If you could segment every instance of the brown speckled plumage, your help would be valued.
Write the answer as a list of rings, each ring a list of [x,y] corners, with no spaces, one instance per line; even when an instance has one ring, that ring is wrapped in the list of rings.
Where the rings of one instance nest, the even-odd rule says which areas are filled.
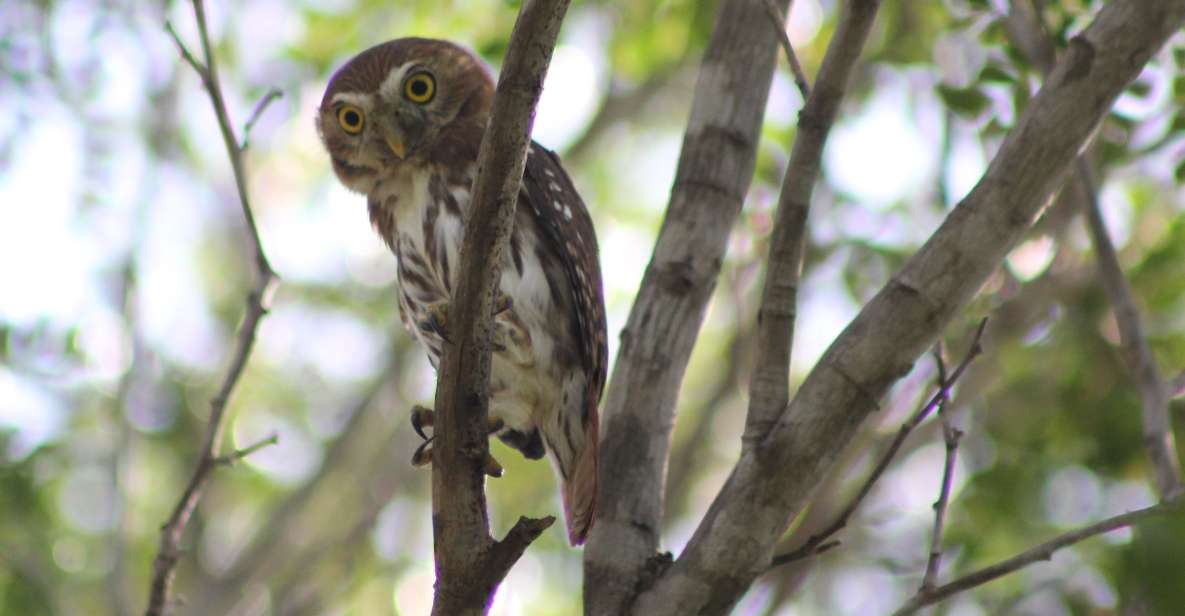
[[[362,52],[339,70],[328,84],[317,118],[317,128],[338,177],[348,188],[367,195],[371,223],[398,258],[399,298],[402,314],[436,366],[446,342],[437,330],[423,326],[432,310],[449,300],[454,285],[465,216],[479,148],[493,96],[493,82],[481,62],[464,49],[444,41],[408,38],[387,42]],[[499,291],[513,300],[511,308],[494,317],[495,345],[490,384],[490,414],[506,424],[498,437],[530,458],[542,457],[546,445],[563,484],[563,500],[571,542],[583,542],[595,512],[597,483],[597,409],[607,372],[606,326],[596,238],[588,212],[556,155],[533,143],[529,150],[512,233],[504,259]],[[412,81],[430,79],[433,88]]]

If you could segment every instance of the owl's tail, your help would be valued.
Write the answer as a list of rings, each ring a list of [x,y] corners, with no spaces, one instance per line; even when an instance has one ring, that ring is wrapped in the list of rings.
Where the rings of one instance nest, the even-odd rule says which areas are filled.
[[[595,411],[589,415],[586,425],[583,445],[575,454],[574,464],[562,488],[562,497],[570,543],[575,546],[583,544],[592,525],[596,509],[599,478],[598,429],[598,421]]]

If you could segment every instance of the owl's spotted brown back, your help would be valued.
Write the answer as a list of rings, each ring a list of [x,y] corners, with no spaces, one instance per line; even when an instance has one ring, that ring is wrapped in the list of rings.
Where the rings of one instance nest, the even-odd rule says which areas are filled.
[[[456,279],[461,239],[481,138],[487,124],[494,90],[492,80],[481,62],[469,52],[447,41],[406,37],[378,45],[354,57],[331,78],[318,113],[317,127],[338,178],[350,189],[367,195],[370,221],[397,257],[400,312],[436,367],[447,340],[447,307]],[[549,452],[560,476],[570,541],[583,543],[595,513],[598,470],[597,408],[606,375],[606,326],[596,238],[588,212],[556,155],[532,142],[528,155],[511,237],[502,265],[499,290],[503,309],[494,318],[494,349],[490,386],[490,417],[499,422],[497,436],[532,459]],[[415,415],[420,422],[431,421],[431,413]]]

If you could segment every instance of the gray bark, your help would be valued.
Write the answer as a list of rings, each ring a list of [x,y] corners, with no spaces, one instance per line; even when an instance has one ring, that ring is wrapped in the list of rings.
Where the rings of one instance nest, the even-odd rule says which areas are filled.
[[[1185,0],[1121,0],[1107,4],[1089,28],[1072,40],[1066,53],[1006,139],[983,178],[926,243],[860,313],[831,346],[765,437],[744,452],[681,557],[635,602],[634,614],[724,614],[767,567],[777,538],[869,414],[877,408],[879,398],[933,342],[944,327],[972,297],[1062,184],[1069,166],[1124,87],[1133,80],[1150,57],[1185,20]]]
[[[667,214],[626,326],[602,414],[602,461],[598,513],[585,552],[585,609],[588,614],[620,615],[637,591],[648,561],[657,554],[663,509],[664,480],[679,387],[718,275],[729,235],[751,181],[760,126],[776,60],[777,38],[762,3],[750,0],[724,0],[702,64]],[[778,1],[784,11],[788,0]]]

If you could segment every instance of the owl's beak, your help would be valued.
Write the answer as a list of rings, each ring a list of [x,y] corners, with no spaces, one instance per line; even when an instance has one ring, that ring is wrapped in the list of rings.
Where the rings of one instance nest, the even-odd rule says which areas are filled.
[[[396,131],[384,131],[384,139],[392,153],[400,159],[404,159],[406,155],[406,148],[401,138]]]

